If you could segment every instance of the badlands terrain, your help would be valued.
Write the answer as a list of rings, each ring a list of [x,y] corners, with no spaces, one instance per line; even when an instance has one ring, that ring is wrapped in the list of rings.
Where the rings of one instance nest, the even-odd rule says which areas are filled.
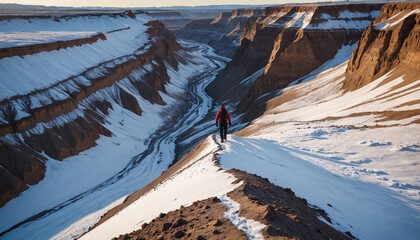
[[[420,2],[356,2],[352,3],[326,3],[237,8],[224,7],[153,9],[78,9],[2,6],[0,17],[0,239],[318,239],[419,239],[420,228]],[[226,106],[232,117],[232,125],[226,142],[221,143],[214,119],[221,103]]]

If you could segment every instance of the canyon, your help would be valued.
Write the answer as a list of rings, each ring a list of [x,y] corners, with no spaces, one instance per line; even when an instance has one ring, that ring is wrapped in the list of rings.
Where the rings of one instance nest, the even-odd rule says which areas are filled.
[[[247,239],[326,239],[416,239],[419,233],[420,199],[418,171],[420,107],[418,98],[420,89],[419,31],[420,7],[419,2],[320,3],[273,6],[216,11],[194,10],[126,10],[38,16],[1,16],[0,59],[1,78],[0,105],[0,238],[105,239],[215,239],[224,238]],[[232,117],[227,143],[220,143],[213,120],[220,104],[225,104]]]

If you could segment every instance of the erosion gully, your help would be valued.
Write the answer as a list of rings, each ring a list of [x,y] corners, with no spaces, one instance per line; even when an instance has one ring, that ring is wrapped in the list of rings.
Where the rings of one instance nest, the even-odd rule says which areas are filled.
[[[0,237],[22,237],[26,239],[69,238],[75,238],[92,226],[71,226],[77,221],[99,210],[117,200],[137,190],[148,183],[160,175],[168,166],[161,166],[163,158],[171,157],[173,164],[189,150],[193,144],[188,147],[181,146],[183,141],[182,136],[188,136],[189,131],[204,121],[213,119],[214,109],[213,99],[206,94],[205,88],[215,77],[220,70],[224,68],[226,63],[229,59],[216,55],[209,46],[191,42],[184,42],[188,47],[199,49],[215,66],[210,66],[201,73],[190,79],[187,89],[188,96],[185,101],[181,102],[179,107],[174,114],[175,118],[171,118],[149,137],[147,149],[132,158],[125,168],[110,178],[94,187],[67,200],[28,218],[5,231],[0,233]],[[216,129],[212,128],[197,132],[193,138],[189,137],[189,142],[196,143],[200,141]],[[68,227],[72,228],[64,233],[60,233]],[[58,221],[61,227],[55,229]]]

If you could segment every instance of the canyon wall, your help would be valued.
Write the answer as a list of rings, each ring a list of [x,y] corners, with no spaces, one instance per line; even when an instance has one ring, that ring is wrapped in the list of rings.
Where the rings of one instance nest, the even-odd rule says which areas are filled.
[[[343,85],[343,89],[349,91],[357,89],[364,86],[387,73],[391,71],[396,76],[404,75],[407,82],[420,75],[420,2],[404,2],[402,3],[393,3],[384,5],[379,16],[369,25],[363,33],[358,45],[354,51],[349,62],[346,74],[346,80]]]
[[[165,85],[170,79],[167,72],[166,63],[177,69],[180,56],[175,52],[180,49],[175,37],[160,21],[148,21],[144,27],[148,39],[143,46],[130,54],[111,59],[89,68],[80,73],[61,80],[47,87],[34,90],[24,94],[17,94],[0,100],[0,183],[0,207],[31,185],[38,183],[45,175],[45,161],[60,160],[77,154],[96,145],[96,140],[102,135],[111,136],[112,132],[104,126],[104,118],[112,107],[111,100],[123,107],[138,115],[142,115],[142,109],[133,93],[115,84],[122,79],[129,79],[132,88],[144,99],[156,104],[165,104],[158,92],[166,92]],[[60,46],[61,52],[53,52],[58,58],[63,57],[68,49],[81,47],[74,43],[78,40],[23,46],[33,52],[2,49],[6,52],[13,52],[16,56],[29,56],[51,50],[49,46]],[[116,31],[109,31],[100,38],[98,44],[105,44],[108,35],[116,34]],[[121,21],[134,17],[129,13],[119,17]],[[126,31],[135,31],[129,27],[120,31],[122,35]],[[98,41],[86,41],[82,46],[93,44]],[[82,52],[87,56],[91,53]],[[106,97],[102,94],[111,94]],[[54,71],[53,65],[50,71]]]
[[[332,5],[328,4],[294,5],[270,7],[265,8],[263,16],[255,21],[246,22],[241,38],[239,46],[236,50],[233,59],[217,78],[207,89],[208,93],[220,101],[231,100],[239,103],[238,108],[245,113],[251,106],[255,106],[254,101],[263,95],[283,88],[292,82],[308,74],[333,57],[342,46],[356,43],[362,34],[365,27],[379,15],[379,11],[382,4],[342,4]],[[258,76],[253,77],[243,85],[243,80],[258,72]]]
[[[200,42],[211,45],[220,56],[232,57],[234,50],[239,43],[243,28],[247,21],[254,21],[260,17],[262,13],[262,9],[240,9],[229,12],[222,12],[218,14],[218,16],[213,19],[200,19],[191,21],[182,28],[176,31],[176,37]]]

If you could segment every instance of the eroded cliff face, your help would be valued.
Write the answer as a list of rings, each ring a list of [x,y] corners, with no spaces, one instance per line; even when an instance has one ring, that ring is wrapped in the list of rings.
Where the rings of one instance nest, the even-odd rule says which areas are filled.
[[[210,94],[220,101],[228,100],[240,101],[239,110],[246,112],[256,99],[265,94],[282,88],[294,81],[306,75],[319,67],[328,60],[332,58],[343,45],[353,44],[358,41],[365,27],[378,15],[382,4],[361,4],[315,5],[309,5],[268,7],[264,11],[263,16],[256,21],[247,23],[242,34],[240,45],[236,51],[231,63],[227,67],[207,89]],[[245,86],[240,82],[258,72],[256,77],[248,80]]]
[[[151,21],[145,24],[148,28],[144,34],[148,34],[148,42],[134,53],[103,62],[80,73],[57,83],[22,95],[16,95],[0,101],[0,113],[1,117],[0,130],[0,207],[27,188],[27,184],[31,185],[37,183],[44,177],[46,156],[52,160],[60,160],[77,154],[96,145],[96,140],[102,135],[111,136],[112,132],[104,126],[104,118],[112,107],[111,100],[137,115],[142,115],[142,109],[132,91],[128,91],[115,83],[123,79],[128,79],[130,86],[144,99],[156,104],[165,104],[158,92],[166,92],[165,85],[169,80],[165,62],[177,69],[180,58],[175,52],[180,49],[175,37],[163,24],[157,21]],[[50,50],[51,43],[34,45],[25,49],[31,49],[37,53]],[[70,44],[64,48],[74,47],[74,41],[64,41],[59,44]],[[21,56],[31,54],[30,52],[9,51]],[[133,18],[128,15],[123,17]],[[84,44],[92,44],[92,41]]]
[[[262,9],[240,9],[229,12],[221,12],[218,16],[213,19],[201,19],[192,21],[182,28],[176,31],[177,37],[201,42],[212,46],[219,55],[228,57],[232,57],[234,50],[238,44],[244,27],[247,21],[254,21],[260,17],[262,13]]]
[[[420,75],[420,2],[404,2],[387,4],[382,7],[380,15],[366,28],[359,42],[350,59],[346,73],[346,80],[343,84],[343,90],[350,91],[357,89],[366,85],[391,71],[394,76],[405,75],[405,81],[408,82],[415,77]]]

